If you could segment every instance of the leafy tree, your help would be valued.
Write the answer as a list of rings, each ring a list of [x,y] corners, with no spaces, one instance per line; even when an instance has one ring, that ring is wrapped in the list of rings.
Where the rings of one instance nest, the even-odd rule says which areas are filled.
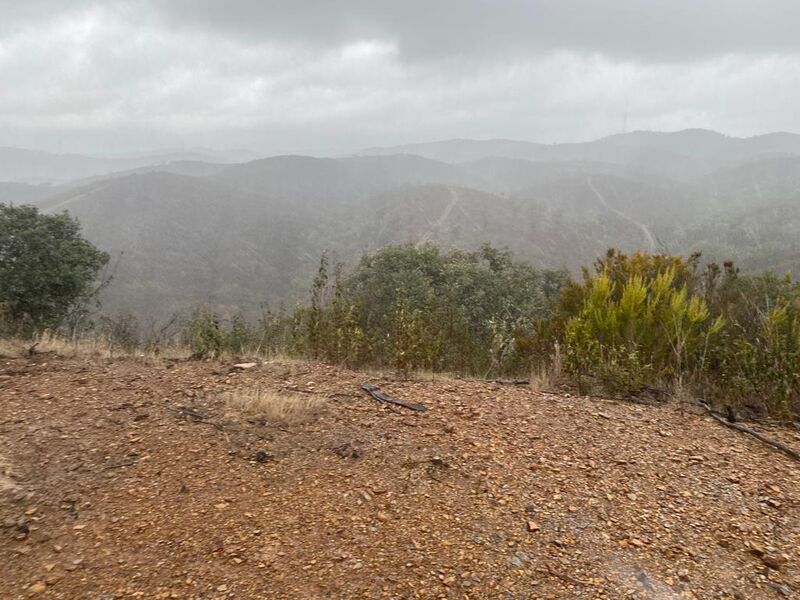
[[[543,272],[513,260],[509,251],[485,246],[474,252],[457,251],[443,252],[433,245],[408,245],[386,247],[364,256],[357,267],[346,277],[337,266],[332,283],[327,276],[327,262],[324,255],[312,288],[310,307],[295,311],[296,333],[306,332],[305,338],[294,336],[296,352],[352,366],[391,366],[406,374],[419,369],[444,370],[483,375],[489,372],[527,371],[530,367],[530,338],[537,322],[547,317],[567,277],[563,272]]]
[[[198,310],[193,316],[183,333],[184,341],[192,351],[192,357],[197,359],[214,358],[220,356],[225,346],[225,333],[221,327],[219,318],[214,312],[207,310]]]
[[[109,256],[95,247],[82,237],[79,223],[65,213],[54,215],[43,215],[34,206],[16,206],[0,204],[0,305],[14,333],[28,334],[59,325],[77,300],[89,294],[101,268],[108,262]]]

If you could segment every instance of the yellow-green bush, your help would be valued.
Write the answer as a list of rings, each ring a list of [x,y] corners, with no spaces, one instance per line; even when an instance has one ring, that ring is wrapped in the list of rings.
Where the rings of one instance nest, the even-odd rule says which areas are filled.
[[[678,267],[663,261],[663,267],[654,270],[638,269],[623,280],[612,276],[605,270],[585,280],[584,303],[579,312],[567,322],[564,335],[567,370],[576,375],[582,387],[594,379],[612,392],[637,393],[656,383],[671,379],[697,367],[710,338],[722,329],[722,318],[712,320],[704,298],[688,292],[688,284],[677,282]]]
[[[614,393],[634,395],[655,389],[665,391],[677,382],[708,402],[742,411],[787,417],[800,414],[800,286],[787,277],[781,279],[772,274],[741,276],[730,262],[721,267],[713,263],[700,270],[698,255],[687,258],[639,253],[629,257],[611,249],[606,257],[596,262],[593,274],[585,269],[582,283],[572,283],[564,288],[556,317],[548,329],[563,340],[567,370],[584,390],[595,386]]]

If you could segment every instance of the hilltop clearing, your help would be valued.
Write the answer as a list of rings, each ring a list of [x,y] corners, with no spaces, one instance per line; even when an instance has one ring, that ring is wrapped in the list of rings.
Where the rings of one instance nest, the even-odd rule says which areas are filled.
[[[32,358],[0,358],[0,588],[5,598],[531,598],[783,598],[800,592],[800,465],[751,438],[725,428],[694,409],[673,403],[657,407],[534,391],[526,386],[448,379],[402,381],[315,364],[279,361],[238,369],[218,363],[120,360],[101,361],[40,355]],[[224,392],[255,389],[279,397],[306,398],[313,408],[297,418],[245,416]],[[376,403],[359,386],[368,381],[399,400],[424,404],[425,413]],[[798,430],[759,427],[770,435],[798,448]]]

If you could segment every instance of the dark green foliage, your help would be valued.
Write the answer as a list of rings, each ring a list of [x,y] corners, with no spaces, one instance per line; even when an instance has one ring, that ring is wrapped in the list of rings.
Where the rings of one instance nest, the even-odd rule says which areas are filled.
[[[742,276],[730,265],[726,265],[724,272],[716,271],[708,295],[711,309],[724,316],[726,324],[717,343],[710,348],[706,368],[708,374],[704,391],[709,399],[718,403],[724,402],[752,412],[768,412],[781,416],[800,415],[800,285],[788,276],[782,278],[770,273],[759,276]]]
[[[557,318],[563,322],[551,330],[562,331],[568,368],[580,384],[595,383],[614,393],[635,394],[679,384],[714,404],[756,413],[789,416],[800,414],[800,286],[788,276],[781,278],[771,274],[742,276],[730,262],[720,267],[712,262],[702,271],[697,254],[687,258],[637,253],[629,257],[611,250],[606,258],[597,262],[594,274],[585,270],[583,284],[571,284],[563,290]]]
[[[225,333],[223,343],[226,349],[235,355],[241,355],[250,347],[253,340],[253,335],[248,326],[243,316],[237,314],[232,320],[229,330]]]
[[[228,321],[223,321],[217,313],[207,309],[196,311],[183,330],[183,341],[190,349],[194,359],[217,358],[222,356],[239,357],[248,355],[273,356],[287,351],[291,352],[292,320],[281,312],[275,313],[264,307],[263,314],[255,326],[250,325],[243,316],[237,315]]]
[[[49,328],[55,328],[63,321],[72,306],[81,298],[89,294],[101,268],[108,262],[108,255],[96,248],[82,237],[79,224],[65,213],[54,215],[43,215],[33,206],[12,206],[0,204],[0,302],[7,325],[15,333],[26,335]]]
[[[218,357],[222,352],[224,345],[224,336],[218,316],[211,311],[201,310],[196,312],[184,332],[184,343],[188,345],[192,353],[192,357],[197,359]]]
[[[542,272],[522,263],[513,261],[508,251],[485,246],[475,252],[453,251],[444,253],[432,245],[386,246],[375,253],[365,255],[352,273],[345,277],[338,267],[331,286],[324,255],[313,287],[310,308],[296,310],[295,320],[305,324],[306,338],[295,345],[312,356],[344,364],[392,367],[407,374],[415,370],[452,371],[471,374],[503,373],[529,369],[531,357],[521,342],[533,336],[537,321],[546,319],[567,276],[560,272]]]

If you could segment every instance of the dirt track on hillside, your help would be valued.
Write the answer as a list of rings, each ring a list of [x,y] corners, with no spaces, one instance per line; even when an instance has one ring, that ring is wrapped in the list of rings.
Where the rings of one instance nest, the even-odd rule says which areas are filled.
[[[319,365],[272,363],[230,374],[226,365],[206,363],[144,364],[129,360],[91,362],[44,355],[31,359],[0,359],[0,588],[3,598],[497,598],[518,599],[597,598],[780,598],[800,595],[800,465],[751,439],[677,406],[651,407],[533,392],[526,387],[451,380],[399,382]],[[310,423],[288,426],[240,421],[224,414],[221,391],[257,383],[271,389],[319,395],[327,403],[322,414]],[[380,406],[359,389],[368,380],[398,398],[427,405],[426,414]],[[800,447],[798,431],[773,429],[770,434]],[[164,408],[190,406],[209,424]]]

